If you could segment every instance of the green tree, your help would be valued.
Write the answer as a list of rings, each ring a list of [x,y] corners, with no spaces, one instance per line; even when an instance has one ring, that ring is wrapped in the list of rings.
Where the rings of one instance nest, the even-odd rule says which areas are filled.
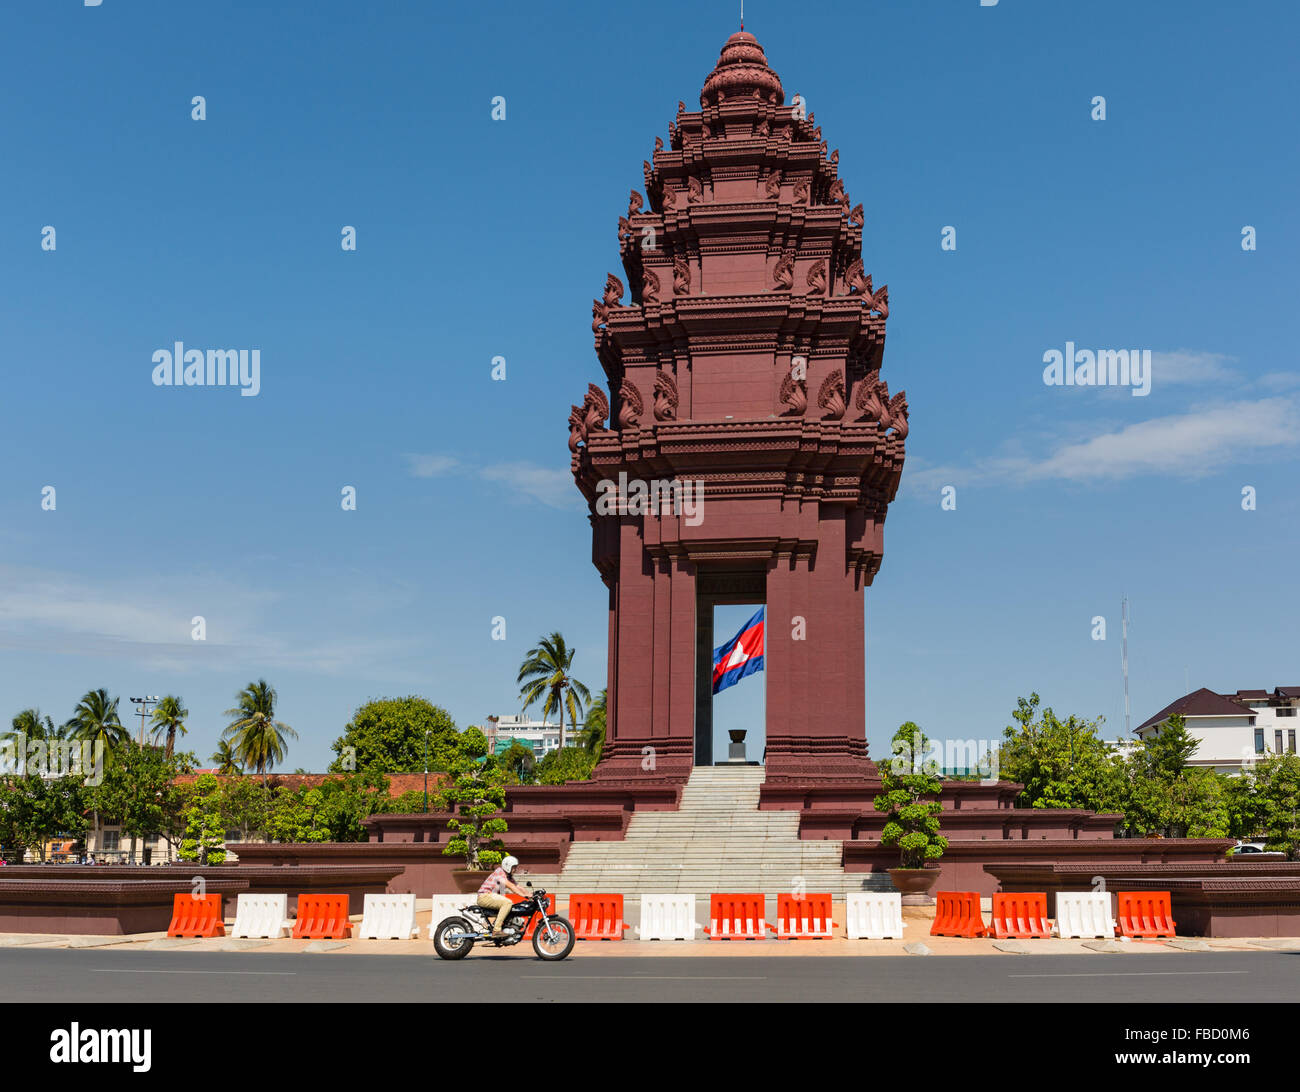
[[[1300,856],[1300,756],[1288,753],[1281,755],[1269,755],[1260,760],[1243,775],[1252,801],[1253,829],[1250,833],[1264,835],[1266,850],[1285,853],[1290,860]]]
[[[370,701],[358,708],[342,734],[330,747],[338,756],[330,765],[329,772],[350,772],[344,757],[345,748],[354,748],[355,771],[374,769],[384,773],[420,772],[424,769],[426,742],[427,738],[429,769],[443,771],[448,770],[459,749],[459,734],[448,712],[421,697],[412,695],[402,698],[385,698]]]
[[[117,749],[130,739],[130,732],[120,721],[118,711],[119,698],[110,698],[106,689],[102,688],[88,692],[83,696],[66,726],[68,738],[101,743],[107,760],[116,754]]]
[[[35,739],[56,740],[64,738],[64,726],[56,727],[51,716],[42,715],[39,709],[34,707],[23,710],[12,718],[12,731],[0,734],[0,738],[15,738],[21,735],[27,739]]]
[[[1039,713],[1040,696],[1033,692],[1029,698],[1020,697],[1012,718],[1017,722],[1005,729],[998,754],[998,773],[1001,778],[1023,784],[1017,806],[1041,808],[1079,808],[1103,812],[1115,812],[1125,797],[1125,772],[1122,758],[1098,733],[1104,718],[1085,720],[1072,715],[1062,722],[1049,706]]]
[[[440,788],[436,795],[438,807],[454,813],[447,826],[455,835],[443,850],[444,855],[464,855],[466,869],[472,870],[495,867],[503,858],[505,846],[497,836],[507,831],[507,822],[497,814],[504,810],[506,771],[493,768],[482,761],[487,754],[487,738],[474,727],[463,733],[460,754],[452,761],[452,781]]]
[[[7,778],[0,780],[0,846],[4,847],[6,857],[20,864],[26,851],[34,849],[43,863],[47,840],[61,836],[83,838],[87,827],[86,816],[85,790],[81,778],[69,776],[49,779],[37,776]]]
[[[286,737],[296,739],[298,734],[288,725],[275,719],[275,708],[278,697],[275,691],[263,678],[245,687],[237,696],[237,706],[225,712],[234,719],[222,735],[230,741],[237,760],[243,767],[253,769],[265,782],[267,772],[277,764],[283,762],[286,750]]]
[[[553,785],[563,784],[569,781],[585,781],[590,779],[596,760],[594,756],[581,747],[565,747],[546,753],[536,766],[537,781],[542,784]]]
[[[535,783],[537,762],[533,746],[515,739],[495,757],[495,765],[510,774],[513,780],[519,784],[531,784]]]
[[[223,775],[238,775],[242,773],[241,766],[228,739],[220,739],[215,752],[210,756],[210,760],[217,766],[217,773]]]
[[[265,836],[269,825],[269,815],[273,802],[271,793],[263,782],[247,777],[237,773],[219,778],[220,792],[217,803],[223,827],[228,834],[232,832],[238,835],[239,841],[248,841],[260,836]]]
[[[883,792],[874,799],[875,810],[888,814],[881,836],[881,846],[899,848],[901,868],[920,869],[929,861],[939,860],[948,845],[948,839],[939,833],[942,806],[938,798],[943,788],[936,772],[928,767],[926,757],[931,749],[931,742],[913,721],[901,725],[892,738],[893,759],[879,768]]]
[[[120,822],[122,832],[137,841],[154,836],[163,837],[173,845],[182,829],[186,794],[176,782],[177,775],[192,772],[194,756],[186,753],[167,755],[163,748],[146,744],[141,746],[129,740],[119,748],[117,761],[105,769],[103,780],[90,794],[96,813],[116,818]]]
[[[575,734],[579,718],[583,717],[584,704],[591,699],[587,687],[571,675],[571,666],[576,650],[568,648],[562,635],[554,631],[549,637],[541,638],[537,646],[530,650],[519,671],[516,682],[522,686],[520,698],[524,709],[541,700],[543,721],[553,712],[558,713],[560,730],[560,749],[565,747],[564,715],[567,710]]]
[[[199,776],[184,811],[185,833],[178,854],[181,860],[206,865],[222,864],[226,858],[225,841],[225,828],[221,813],[221,785],[215,775],[206,773]]]
[[[602,689],[600,694],[587,711],[581,741],[582,747],[593,756],[594,762],[598,763],[602,755],[606,732],[606,715],[607,689]]]
[[[189,712],[183,705],[181,697],[168,695],[161,698],[151,715],[152,737],[156,742],[160,736],[165,735],[166,740],[165,753],[168,758],[172,755],[177,734],[185,735],[187,731],[184,721],[188,718]]]

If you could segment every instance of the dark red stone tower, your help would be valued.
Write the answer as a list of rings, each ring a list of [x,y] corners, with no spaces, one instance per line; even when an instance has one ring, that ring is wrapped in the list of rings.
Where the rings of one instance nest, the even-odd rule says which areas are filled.
[[[766,760],[768,781],[871,778],[865,735],[864,592],[882,563],[884,516],[899,484],[907,429],[907,402],[879,380],[888,310],[887,288],[874,291],[861,259],[863,205],[852,205],[813,116],[785,94],[755,37],[743,31],[732,35],[703,87],[698,113],[679,105],[667,146],[656,138],[653,164],[644,164],[646,201],[634,190],[627,215],[618,219],[621,260],[631,292],[612,274],[592,313],[596,350],[608,380],[608,392],[594,385],[569,419],[573,474],[591,508],[593,560],[609,590],[608,727],[599,780],[683,779],[693,765],[713,762],[709,677],[713,604],[767,603]],[[600,503],[623,473],[627,481],[704,483],[697,517],[662,508],[657,515]]]

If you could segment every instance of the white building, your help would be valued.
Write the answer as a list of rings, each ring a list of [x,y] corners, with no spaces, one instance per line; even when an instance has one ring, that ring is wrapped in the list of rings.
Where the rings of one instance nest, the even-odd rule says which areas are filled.
[[[490,754],[498,754],[509,746],[512,738],[532,747],[538,760],[560,747],[561,726],[522,715],[488,716],[486,734],[488,738]],[[566,744],[575,745],[572,726],[566,726]]]
[[[1297,729],[1300,725],[1300,686],[1276,687],[1272,692],[1261,690],[1239,690],[1232,694],[1221,694],[1202,688],[1175,701],[1134,730],[1140,740],[1150,739],[1175,715],[1183,715],[1188,733],[1198,741],[1198,747],[1189,760],[1190,765],[1212,768],[1223,773],[1239,772],[1244,764],[1269,754],[1277,755],[1297,752]]]

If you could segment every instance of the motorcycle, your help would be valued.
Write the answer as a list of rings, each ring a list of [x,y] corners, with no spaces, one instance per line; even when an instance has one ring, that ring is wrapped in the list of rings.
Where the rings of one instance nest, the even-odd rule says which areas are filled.
[[[439,957],[448,960],[462,959],[470,953],[476,943],[487,942],[499,948],[515,946],[523,939],[530,923],[537,917],[532,938],[533,947],[538,958],[547,961],[562,960],[570,954],[576,941],[574,929],[566,918],[546,912],[546,890],[538,889],[529,897],[514,905],[508,914],[503,925],[504,937],[491,936],[497,911],[472,904],[461,908],[460,915],[444,918],[434,930],[434,946]]]

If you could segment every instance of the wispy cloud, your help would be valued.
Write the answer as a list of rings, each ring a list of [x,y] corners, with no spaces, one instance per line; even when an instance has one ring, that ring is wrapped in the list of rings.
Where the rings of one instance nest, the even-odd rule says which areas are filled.
[[[1239,380],[1240,374],[1227,365],[1236,362],[1236,358],[1225,354],[1180,349],[1167,352],[1155,350],[1152,354],[1152,387],[1181,384],[1198,384]]]
[[[1197,408],[1182,414],[1162,416],[1086,438],[1064,442],[1037,456],[1024,450],[985,457],[967,465],[925,467],[909,473],[910,483],[923,489],[954,485],[1003,482],[1026,483],[1049,480],[1090,482],[1122,480],[1142,475],[1166,475],[1184,478],[1198,478],[1230,465],[1272,456],[1293,457],[1300,442],[1300,403],[1286,396]]]
[[[525,461],[500,462],[481,465],[472,464],[451,456],[438,454],[406,454],[410,475],[420,478],[430,478],[459,473],[472,475],[482,480],[504,486],[519,496],[558,510],[572,510],[581,506],[582,502],[568,470],[548,467]]]

